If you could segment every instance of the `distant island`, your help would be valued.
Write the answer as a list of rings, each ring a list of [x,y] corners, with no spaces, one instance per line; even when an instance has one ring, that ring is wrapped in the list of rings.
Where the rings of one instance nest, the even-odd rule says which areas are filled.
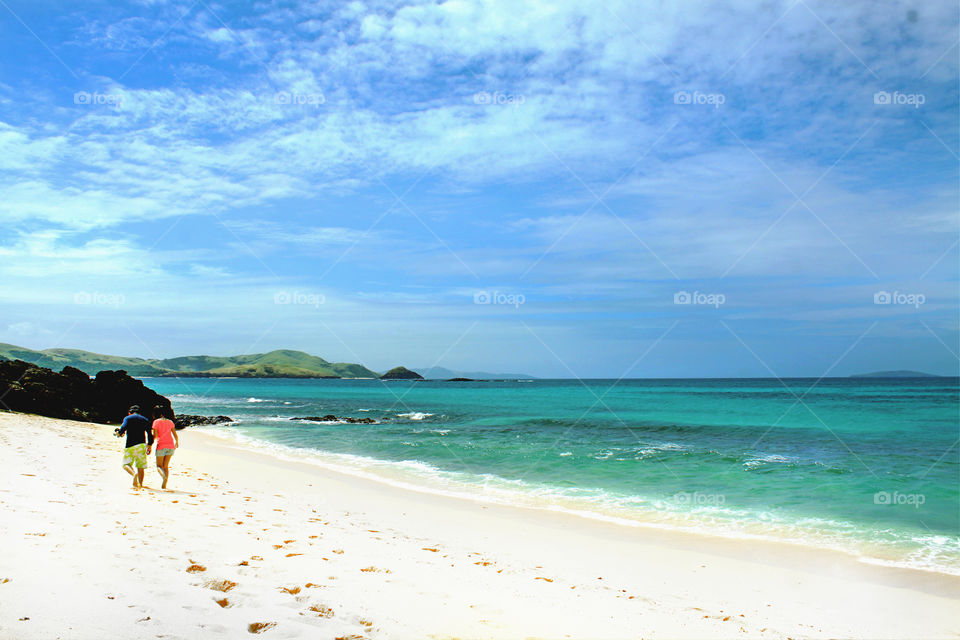
[[[320,357],[293,350],[277,350],[266,353],[231,356],[187,356],[165,359],[148,359],[107,355],[72,349],[50,349],[37,351],[0,342],[0,360],[22,360],[39,366],[57,370],[70,366],[92,376],[103,370],[125,370],[130,376],[145,377],[228,377],[251,378],[315,378],[380,379],[380,374],[360,364],[330,362]],[[412,374],[419,378],[419,374],[402,367],[397,367]]]
[[[464,379],[483,380],[506,380],[529,379],[535,379],[535,376],[522,373],[494,373],[479,371],[459,371],[437,366],[418,368],[417,371],[427,379],[436,380]]]
[[[915,378],[944,377],[939,375],[907,370],[894,370],[890,371],[882,371],[850,375],[851,378]]]
[[[411,380],[424,380],[424,377],[417,373],[402,366],[391,369],[379,377],[386,380],[402,379]]]

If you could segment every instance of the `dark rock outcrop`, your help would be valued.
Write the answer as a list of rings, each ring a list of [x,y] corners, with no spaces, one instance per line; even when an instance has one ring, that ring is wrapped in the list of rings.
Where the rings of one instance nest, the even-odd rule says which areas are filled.
[[[233,422],[232,418],[223,415],[215,416],[208,416],[185,414],[181,414],[174,419],[175,427],[179,430],[191,426],[215,425],[224,423]]]
[[[404,379],[409,380],[424,380],[424,378],[419,374],[402,366],[394,368],[383,374],[380,378],[386,380]]]
[[[340,417],[330,414],[323,416],[294,417],[289,419],[295,421],[300,420],[304,421],[325,422],[342,422],[354,424],[376,424],[376,420],[369,418]]]
[[[83,372],[70,366],[64,367],[59,373],[21,360],[0,361],[0,408],[50,417],[114,424],[122,422],[130,405],[139,405],[143,411],[149,413],[157,406],[172,412],[169,400],[148,388],[139,380],[132,378],[124,371],[100,371],[93,380]]]
[[[474,382],[475,380],[471,378],[460,377],[456,377],[448,380],[450,382]]]

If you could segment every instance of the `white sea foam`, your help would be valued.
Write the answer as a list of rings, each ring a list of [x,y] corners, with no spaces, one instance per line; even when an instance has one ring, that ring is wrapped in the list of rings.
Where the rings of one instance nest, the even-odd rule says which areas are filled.
[[[432,417],[434,414],[430,413],[414,412],[409,412],[407,413],[401,413],[396,415],[399,417],[403,417],[407,418],[411,420],[421,421],[428,417]]]
[[[563,452],[558,455],[561,457],[566,457],[574,455],[572,454],[574,453],[567,451],[569,452]]]
[[[175,408],[182,403],[183,404],[208,406],[215,405],[221,405],[238,404],[240,401],[234,398],[227,398],[187,394],[172,394],[168,396]]]
[[[645,458],[656,455],[663,452],[682,451],[688,450],[688,447],[680,444],[669,442],[662,443],[647,445],[640,449],[639,452],[641,458]]]
[[[246,448],[256,448],[284,460],[307,463],[333,471],[361,477],[420,492],[453,496],[478,502],[533,507],[626,526],[690,532],[736,539],[764,540],[830,548],[847,553],[864,562],[960,575],[960,542],[947,536],[923,536],[910,540],[891,532],[869,531],[845,522],[813,517],[798,519],[774,512],[757,512],[724,504],[692,505],[669,499],[615,494],[596,487],[559,487],[503,478],[493,474],[470,474],[445,470],[418,460],[389,461],[353,454],[327,452],[276,444],[249,437],[237,429],[210,426],[196,428],[228,439]],[[765,456],[767,463],[791,463],[790,459],[783,456]],[[418,443],[402,442],[405,446],[417,447]]]
[[[753,469],[763,465],[774,464],[783,464],[794,465],[799,463],[799,459],[791,456],[784,456],[773,454],[771,454],[753,457],[742,464],[746,469]]]
[[[270,400],[253,397],[249,397],[246,401],[248,403],[255,403],[270,402],[268,401]]]

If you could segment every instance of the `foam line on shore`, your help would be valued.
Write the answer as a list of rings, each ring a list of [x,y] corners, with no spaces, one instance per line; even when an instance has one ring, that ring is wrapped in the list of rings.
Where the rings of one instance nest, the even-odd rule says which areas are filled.
[[[281,460],[307,463],[331,471],[378,482],[402,489],[472,501],[476,503],[539,509],[621,526],[713,536],[733,540],[751,540],[790,544],[808,548],[826,548],[846,554],[864,563],[960,576],[960,566],[942,563],[941,554],[952,553],[955,559],[960,553],[960,540],[955,540],[954,549],[943,547],[950,541],[944,540],[906,552],[906,559],[888,557],[895,552],[905,555],[895,541],[884,544],[873,543],[826,529],[831,526],[841,528],[849,524],[817,518],[804,518],[801,524],[774,520],[774,514],[761,514],[762,518],[736,520],[734,511],[703,508],[699,511],[672,509],[665,512],[665,500],[650,499],[651,507],[623,504],[624,498],[596,489],[599,495],[576,496],[560,493],[557,489],[516,480],[508,480],[492,474],[477,474],[473,477],[463,472],[447,471],[424,462],[412,460],[392,461],[354,454],[332,452],[306,447],[294,447],[250,436],[232,428],[205,426],[197,429],[236,445],[251,447]],[[873,532],[860,531],[861,539]],[[863,546],[871,546],[873,553],[864,550]],[[763,532],[751,531],[762,527]]]

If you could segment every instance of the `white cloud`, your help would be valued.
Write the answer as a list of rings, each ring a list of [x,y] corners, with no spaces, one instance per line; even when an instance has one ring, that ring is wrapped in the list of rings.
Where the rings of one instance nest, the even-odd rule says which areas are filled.
[[[765,292],[783,293],[782,275],[802,276],[812,288],[869,276],[857,255],[882,277],[919,274],[949,247],[958,227],[953,159],[924,126],[951,144],[956,138],[955,7],[946,4],[777,2],[687,3],[452,1],[338,5],[313,2],[216,8],[144,1],[147,17],[100,16],[70,42],[81,79],[77,87],[35,89],[26,81],[0,86],[0,220],[11,232],[0,252],[0,272],[13,283],[4,300],[50,303],[82,290],[124,291],[132,315],[163,301],[169,308],[154,319],[182,326],[216,326],[225,309],[239,322],[264,316],[294,323],[304,337],[316,328],[316,310],[265,307],[276,287],[309,283],[309,278],[238,277],[228,249],[139,251],[137,234],[157,234],[151,223],[174,217],[218,215],[259,257],[279,250],[338,255],[356,243],[423,289],[401,289],[395,282],[326,290],[328,320],[363,344],[364,330],[386,344],[393,318],[419,323],[440,336],[451,332],[440,318],[466,320],[477,310],[450,292],[470,276],[454,255],[405,212],[368,233],[360,222],[370,201],[393,201],[382,183],[408,185],[421,178],[413,207],[428,225],[462,214],[465,226],[450,232],[453,251],[490,286],[529,283],[529,298],[547,299],[540,308],[558,316],[570,312],[569,300],[588,297],[620,312],[656,309],[675,281],[669,270],[690,281],[716,278],[756,242],[726,280],[742,296],[758,289],[745,314],[813,323],[830,317],[830,309],[761,308]],[[928,91],[924,111],[880,110],[871,100],[875,90]],[[678,90],[724,93],[723,108],[676,105],[672,95]],[[805,199],[826,227],[800,205],[762,236],[792,201],[839,161]],[[122,79],[104,50],[133,59],[156,42],[155,48]],[[74,90],[116,97],[119,104],[73,104]],[[605,198],[620,220],[600,204],[577,222],[578,215],[629,169]],[[492,206],[484,197],[513,193],[521,197]],[[860,310],[837,310],[837,322],[859,319]],[[343,196],[360,196],[349,206],[326,206]],[[941,283],[951,255],[930,277]],[[572,330],[558,328],[553,337],[573,340]],[[509,343],[512,334],[499,328],[490,334]]]

